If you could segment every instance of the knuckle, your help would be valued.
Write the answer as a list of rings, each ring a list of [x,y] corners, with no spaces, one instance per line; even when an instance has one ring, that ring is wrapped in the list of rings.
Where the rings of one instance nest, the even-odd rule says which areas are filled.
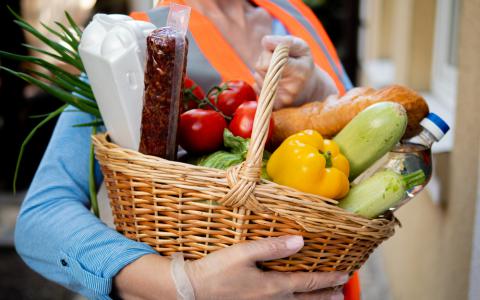
[[[272,254],[277,254],[281,253],[284,248],[283,244],[278,242],[268,241],[266,241],[264,245],[265,245],[267,251]]]
[[[284,98],[286,98],[290,99],[295,97],[298,93],[298,86],[293,84],[283,87],[285,92],[288,96]]]
[[[262,284],[264,291],[264,293],[270,297],[275,296],[286,293],[285,292],[285,286],[284,282],[280,276],[276,276],[274,272],[269,272],[269,276],[266,276]]]
[[[259,61],[255,64],[254,69],[258,72],[264,72],[264,71],[266,67],[264,62],[263,61]]]
[[[309,76],[309,73],[307,76],[307,72],[303,71],[304,72],[299,72],[297,75],[298,80],[302,82],[306,81]]]
[[[306,290],[313,291],[317,289],[319,285],[317,280],[315,276],[308,276],[306,279],[305,277],[304,286]]]
[[[294,100],[294,96],[292,95],[287,95],[286,97],[282,98],[281,103],[284,107],[287,106],[291,106],[293,104]]]
[[[321,274],[324,275],[320,280],[322,281],[324,287],[332,287],[336,285],[336,277],[335,277],[330,274]]]
[[[264,81],[262,77],[257,73],[256,73],[254,77],[256,84],[261,87],[263,85],[263,81]]]

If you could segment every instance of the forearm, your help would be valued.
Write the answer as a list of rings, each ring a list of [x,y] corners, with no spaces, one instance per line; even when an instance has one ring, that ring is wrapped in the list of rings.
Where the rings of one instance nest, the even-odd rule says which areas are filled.
[[[153,249],[143,244],[128,239],[106,226],[81,204],[65,197],[43,200],[39,206],[24,205],[17,221],[15,236],[15,244],[18,252],[27,264],[33,269],[47,278],[91,299],[108,299],[114,276],[127,265],[147,254],[154,253]]]
[[[125,267],[120,271],[114,279],[114,289],[117,295],[122,299],[150,299],[154,300],[161,299],[176,299],[176,290],[170,274],[170,260],[157,254],[149,254],[143,256]]]
[[[89,128],[74,128],[73,125],[91,122],[91,117],[82,113],[69,112],[61,115],[54,133],[19,213],[15,231],[15,245],[19,254],[30,267],[45,277],[92,299],[108,299],[111,289],[114,276],[127,265],[147,254],[156,253],[153,249],[145,244],[133,241],[110,229],[89,211],[88,189],[90,136],[91,132]],[[101,175],[97,173],[97,179]]]

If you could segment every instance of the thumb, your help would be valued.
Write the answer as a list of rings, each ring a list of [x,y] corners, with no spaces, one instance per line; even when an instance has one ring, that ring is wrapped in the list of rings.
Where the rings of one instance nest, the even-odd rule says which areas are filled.
[[[269,238],[239,244],[231,248],[236,247],[236,255],[244,261],[254,263],[258,261],[264,261],[282,258],[289,256],[299,251],[304,245],[303,236],[281,236],[283,237]]]

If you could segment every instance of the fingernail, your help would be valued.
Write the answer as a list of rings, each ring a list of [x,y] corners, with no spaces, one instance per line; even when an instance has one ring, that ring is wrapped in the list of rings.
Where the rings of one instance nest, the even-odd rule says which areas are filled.
[[[342,300],[344,299],[344,295],[342,293],[338,293],[333,295],[332,294],[331,300]]]
[[[337,282],[339,283],[336,285],[342,285],[348,282],[349,280],[349,276],[350,275],[347,274],[343,275],[339,278]]]
[[[286,248],[292,250],[296,250],[302,248],[304,244],[303,237],[301,236],[290,236],[285,242]]]
[[[274,36],[272,35],[267,35],[263,37],[263,39],[265,42],[269,42],[274,39]]]

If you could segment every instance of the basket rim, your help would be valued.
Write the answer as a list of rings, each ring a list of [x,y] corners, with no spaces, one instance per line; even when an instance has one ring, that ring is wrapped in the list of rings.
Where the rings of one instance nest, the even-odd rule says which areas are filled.
[[[107,153],[125,153],[129,154],[132,161],[136,157],[146,160],[154,164],[153,167],[157,164],[168,164],[179,167],[211,172],[215,177],[224,178],[225,170],[218,169],[190,164],[185,162],[168,160],[160,157],[144,154],[137,151],[121,147],[109,139],[109,135],[108,132],[94,134],[92,136],[92,140],[95,146],[95,152],[99,151],[103,151]],[[340,213],[344,217],[355,223],[374,226],[390,224],[399,225],[400,223],[398,219],[392,214],[392,219],[382,218],[369,219],[345,210],[337,205],[338,201],[336,200],[300,191],[293,188],[275,183],[275,182],[264,179],[260,179],[258,183],[278,187],[284,190],[289,190],[295,193],[304,195],[312,203],[321,203],[326,205],[333,210]]]
[[[283,71],[289,59],[289,44],[280,44],[275,48],[260,94],[253,124],[252,134],[245,162],[225,170],[204,167],[143,154],[137,151],[125,149],[107,140],[108,134],[93,135],[93,142],[95,146],[95,153],[101,165],[103,170],[114,172],[107,179],[117,173],[126,175],[131,178],[145,179],[154,186],[158,184],[165,185],[166,189],[176,189],[205,195],[213,199],[223,207],[230,210],[239,208],[248,212],[274,214],[292,221],[299,225],[307,232],[321,232],[335,230],[347,236],[353,232],[360,235],[364,238],[381,239],[393,235],[396,222],[395,216],[390,219],[383,218],[369,219],[344,210],[337,205],[338,201],[317,195],[302,192],[261,178],[261,164],[277,89]]]

